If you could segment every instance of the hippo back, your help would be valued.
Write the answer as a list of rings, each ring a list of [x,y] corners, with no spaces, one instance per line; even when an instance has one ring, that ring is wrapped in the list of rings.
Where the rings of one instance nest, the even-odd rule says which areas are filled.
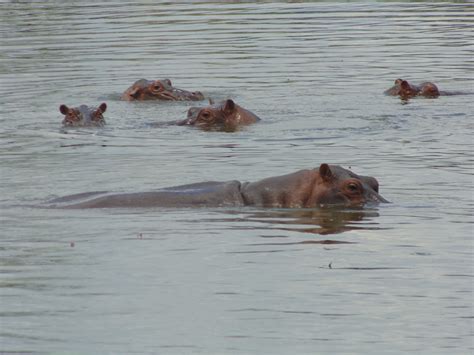
[[[53,200],[48,203],[48,207],[73,209],[84,208],[130,208],[161,207],[213,207],[236,206],[243,206],[243,201],[240,192],[240,183],[236,181],[219,182],[212,181],[208,182],[184,185],[147,192],[135,193],[112,194],[100,192],[96,193],[89,193],[72,195]]]

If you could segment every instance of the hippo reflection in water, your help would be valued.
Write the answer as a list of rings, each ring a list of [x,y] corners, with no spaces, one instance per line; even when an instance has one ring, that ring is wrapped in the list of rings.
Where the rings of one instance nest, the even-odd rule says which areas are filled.
[[[126,208],[137,207],[215,207],[248,206],[280,208],[310,208],[337,205],[349,206],[354,205],[362,205],[368,202],[388,202],[378,194],[378,183],[375,178],[367,176],[361,176],[339,166],[324,164],[320,165],[319,169],[301,170],[290,174],[267,178],[256,182],[242,183],[235,181],[218,182],[214,181],[171,187],[149,192],[135,193],[112,194],[105,192],[97,192],[85,193],[67,196],[50,201],[48,206],[60,208],[107,208],[122,207]]]
[[[186,125],[195,126],[204,130],[216,130],[233,131],[237,130],[240,126],[252,124],[261,120],[256,115],[238,105],[232,99],[228,99],[216,104],[210,99],[210,105],[203,107],[193,107],[188,110],[187,119],[177,123],[180,125]]]
[[[418,85],[414,85],[405,80],[401,79],[396,79],[394,85],[394,86],[389,89],[385,91],[385,94],[392,96],[399,96],[403,99],[411,98],[417,96],[422,96],[428,98],[437,98],[440,94],[440,93],[436,85],[430,82],[425,82]]]
[[[371,208],[364,208],[364,206],[351,206],[351,208],[340,208],[336,206],[324,208],[300,209],[251,209],[241,212],[234,218],[226,216],[223,219],[213,218],[213,221],[231,222],[245,220],[260,224],[260,229],[267,229],[302,233],[306,235],[316,234],[321,235],[327,235],[341,233],[355,229],[360,230],[376,230],[380,228],[373,219],[379,216],[378,210]],[[353,243],[347,240],[343,241],[312,239],[300,241],[285,241],[287,240],[276,241],[272,238],[261,244],[268,245],[311,244],[326,244]],[[360,223],[367,219],[371,219],[371,223]]]
[[[101,126],[105,125],[105,121],[103,115],[107,108],[106,103],[102,103],[96,108],[92,108],[88,106],[84,105],[77,107],[70,108],[63,104],[59,108],[60,112],[65,116],[62,122],[64,126],[71,126],[75,127],[84,126]]]
[[[122,100],[130,101],[137,100],[155,100],[178,101],[198,101],[204,99],[204,96],[200,91],[192,92],[173,87],[171,81],[168,79],[151,81],[145,79],[141,79],[137,81],[122,94]]]

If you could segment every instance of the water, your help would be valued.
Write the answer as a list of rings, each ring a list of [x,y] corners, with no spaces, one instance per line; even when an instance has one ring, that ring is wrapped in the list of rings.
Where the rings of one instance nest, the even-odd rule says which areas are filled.
[[[10,2],[0,3],[0,49],[1,259],[0,346],[2,352],[93,353],[200,353],[204,354],[375,353],[467,354],[473,351],[473,97],[473,41],[474,9],[471,2],[436,3],[340,3],[259,1],[255,2],[151,2],[144,4],[120,2]],[[28,207],[58,196],[95,190],[138,191],[213,179],[251,181],[317,166],[324,162],[350,167],[356,173],[378,177],[381,194],[393,203],[357,210],[171,209],[49,210]],[[122,102],[118,96],[139,78],[170,78],[176,87],[202,91],[217,100],[229,97],[259,115],[264,121],[235,133],[203,132],[185,127],[163,126],[159,123],[184,118],[188,108],[196,103]],[[61,129],[59,105],[97,104],[108,102],[105,129]],[[468,93],[436,99],[414,99],[407,103],[381,94],[398,76],[417,82],[431,80],[443,90]]]

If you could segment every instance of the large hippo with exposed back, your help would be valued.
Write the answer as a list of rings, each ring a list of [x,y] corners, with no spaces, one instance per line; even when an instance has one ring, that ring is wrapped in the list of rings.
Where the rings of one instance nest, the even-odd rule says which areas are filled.
[[[113,194],[106,192],[93,192],[67,196],[53,200],[48,203],[48,207],[65,208],[113,208],[122,207],[126,208],[141,207],[201,207],[248,206],[282,208],[311,208],[332,205],[362,205],[368,202],[388,202],[378,193],[379,187],[377,180],[373,177],[358,175],[337,165],[330,165],[323,163],[319,168],[308,170],[301,170],[290,174],[268,178],[254,182],[241,183],[237,180],[222,182],[212,181],[160,189],[156,191],[136,193]]]

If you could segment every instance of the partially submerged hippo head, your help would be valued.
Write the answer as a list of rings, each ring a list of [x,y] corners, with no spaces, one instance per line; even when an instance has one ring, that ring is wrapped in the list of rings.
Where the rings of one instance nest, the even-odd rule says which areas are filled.
[[[374,177],[357,175],[351,171],[336,165],[329,165],[324,163],[319,166],[316,187],[307,202],[310,206],[333,205],[343,204],[344,205],[361,205],[370,202],[388,202],[379,193],[379,186],[378,182]]]
[[[220,129],[228,131],[235,131],[239,126],[252,124],[260,120],[256,115],[238,105],[232,99],[228,99],[219,103],[215,104],[210,99],[210,105],[203,107],[193,107],[188,110],[187,119],[179,123],[179,125],[189,125],[196,126],[203,129]]]
[[[436,85],[430,82],[425,82],[418,85],[414,85],[405,80],[401,79],[396,79],[393,87],[385,91],[385,94],[393,96],[399,96],[403,99],[411,98],[417,96],[421,96],[429,98],[435,98],[440,95],[439,91]]]
[[[78,107],[74,107],[70,108],[63,104],[59,107],[59,111],[65,116],[62,122],[64,126],[71,126],[75,127],[84,126],[101,126],[105,125],[105,121],[103,115],[107,108],[106,103],[102,103],[96,108],[92,108],[86,105],[82,105]]]
[[[318,169],[308,170],[302,170],[295,173],[262,180],[242,185],[242,193],[246,205],[253,205],[267,207],[294,208],[310,208],[337,205],[351,206],[356,205],[362,205],[369,202],[389,202],[378,194],[379,187],[378,182],[374,177],[358,175],[337,165],[329,165],[323,162]]]
[[[171,81],[168,79],[151,81],[145,79],[141,79],[137,81],[122,94],[122,99],[127,101],[140,100],[156,100],[179,101],[198,101],[204,99],[204,95],[199,91],[191,92],[173,87]]]

